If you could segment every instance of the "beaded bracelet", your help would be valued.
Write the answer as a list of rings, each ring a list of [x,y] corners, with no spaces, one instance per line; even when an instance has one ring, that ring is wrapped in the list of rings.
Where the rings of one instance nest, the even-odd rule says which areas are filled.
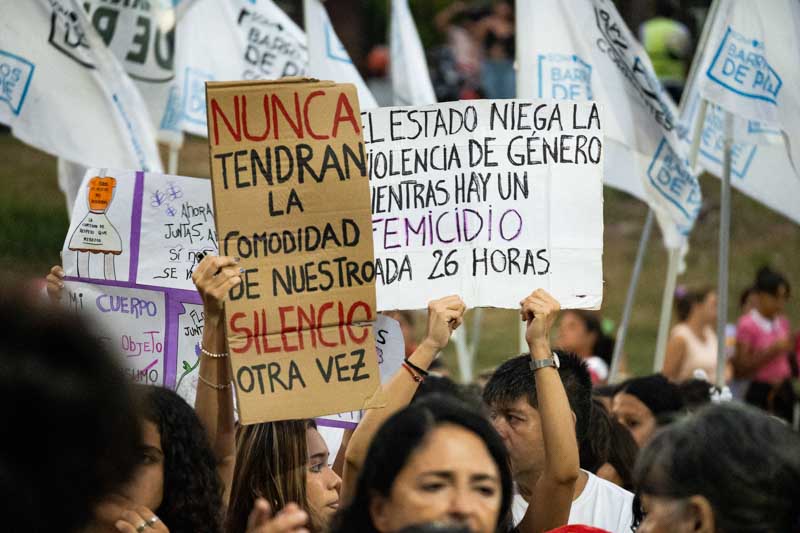
[[[213,358],[224,358],[229,356],[229,352],[216,353],[210,352],[207,350],[201,345],[201,352],[207,356]]]
[[[208,386],[217,390],[224,390],[231,387],[231,382],[229,382],[225,384],[216,384],[212,383],[204,378],[202,376],[198,375],[198,379],[203,383]]]

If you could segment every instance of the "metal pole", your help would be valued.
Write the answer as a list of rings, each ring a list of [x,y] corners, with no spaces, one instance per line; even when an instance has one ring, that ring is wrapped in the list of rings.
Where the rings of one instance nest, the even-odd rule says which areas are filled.
[[[726,343],[725,332],[727,321],[729,264],[730,222],[731,181],[733,122],[733,115],[725,110],[723,147],[724,145],[723,173],[721,184],[721,213],[719,238],[718,281],[718,308],[717,325],[718,347],[716,377],[715,384],[721,389],[724,385],[724,373],[726,358]]]
[[[690,170],[694,171],[696,165],[702,131],[703,131],[707,112],[708,101],[701,97],[700,105],[698,115],[695,122],[691,147],[689,157],[689,162]]]
[[[663,368],[669,327],[671,320],[673,299],[681,254],[681,248],[668,249],[669,261],[667,275],[662,301],[662,305],[656,347],[654,363],[654,372],[661,372]]]
[[[651,235],[654,216],[652,209],[648,208],[647,215],[641,235],[638,247],[633,271],[627,293],[620,325],[617,332],[617,337],[614,348],[611,367],[608,382],[613,384],[617,381],[624,348],[624,346],[639,279],[641,274],[644,258],[649,240]]]
[[[170,144],[169,147],[168,172],[168,174],[177,175],[178,169],[179,157],[180,151],[180,147],[175,145]]]

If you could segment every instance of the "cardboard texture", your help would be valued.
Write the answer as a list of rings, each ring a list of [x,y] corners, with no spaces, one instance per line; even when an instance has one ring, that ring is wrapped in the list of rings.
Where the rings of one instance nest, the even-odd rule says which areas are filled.
[[[295,78],[270,82],[206,83],[206,93],[212,186],[220,253],[241,258],[243,285],[231,291],[226,302],[227,335],[241,422],[247,424],[277,420],[306,418],[378,406],[380,381],[373,329],[376,305],[369,186],[357,95],[354,85]]]

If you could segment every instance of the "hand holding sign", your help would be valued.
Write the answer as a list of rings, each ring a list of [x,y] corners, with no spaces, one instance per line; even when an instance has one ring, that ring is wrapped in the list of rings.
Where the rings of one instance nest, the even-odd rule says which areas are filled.
[[[559,302],[552,297],[549,293],[542,289],[538,289],[519,303],[521,307],[520,312],[521,320],[527,321],[526,340],[529,345],[531,345],[538,341],[549,341],[550,331],[552,326],[556,319],[561,308]]]
[[[223,256],[205,256],[197,266],[192,275],[192,279],[203,301],[206,320],[218,319],[222,316],[224,301],[229,290],[241,284],[240,270],[234,265],[238,264],[238,258]]]
[[[46,277],[47,286],[46,286],[47,294],[51,301],[55,302],[60,301],[63,295],[64,284],[63,281],[65,275],[63,269],[60,265],[56,265],[51,268],[49,273]]]
[[[446,347],[453,331],[461,325],[466,306],[460,296],[452,295],[428,303],[428,316],[427,333],[423,343],[427,343],[436,351],[440,351]]]

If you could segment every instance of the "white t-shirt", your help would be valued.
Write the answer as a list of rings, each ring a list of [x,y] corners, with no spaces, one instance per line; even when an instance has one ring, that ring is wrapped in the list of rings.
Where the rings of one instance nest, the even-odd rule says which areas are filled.
[[[568,524],[573,525],[581,524],[591,526],[609,531],[613,533],[630,533],[633,520],[632,505],[634,495],[626,490],[589,472],[584,471],[588,476],[587,484],[577,499],[573,500],[569,517]],[[517,493],[512,503],[512,511],[515,524],[520,524],[528,506],[527,502]]]

